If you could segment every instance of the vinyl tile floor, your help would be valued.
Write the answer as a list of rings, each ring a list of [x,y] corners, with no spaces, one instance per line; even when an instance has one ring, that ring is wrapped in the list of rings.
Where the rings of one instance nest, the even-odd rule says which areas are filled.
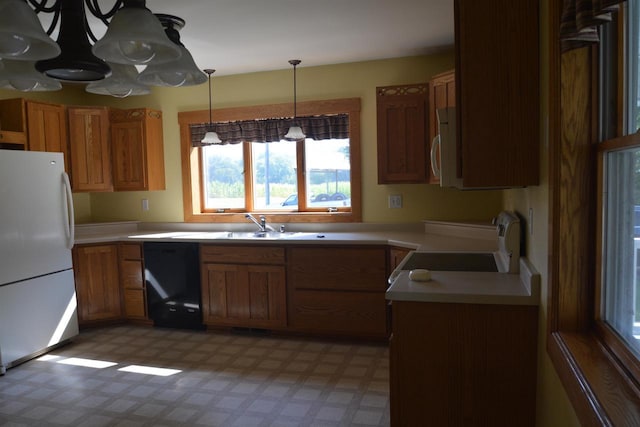
[[[207,332],[132,326],[116,326],[84,331],[69,344],[9,370],[0,379],[0,426],[240,426],[389,426],[389,410],[388,349],[386,345],[214,332]]]

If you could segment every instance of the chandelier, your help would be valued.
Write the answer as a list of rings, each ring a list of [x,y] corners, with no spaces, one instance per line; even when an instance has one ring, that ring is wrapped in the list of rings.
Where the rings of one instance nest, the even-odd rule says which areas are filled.
[[[149,86],[185,86],[201,84],[207,81],[207,77],[196,65],[190,53],[180,41],[179,30],[185,25],[185,21],[178,17],[164,14],[154,14],[146,7],[146,0],[115,0],[112,7],[106,11],[102,10],[97,0],[0,0],[0,88],[28,91],[56,90],[61,88],[61,82],[87,83],[87,91],[119,97],[149,93]],[[99,40],[93,33],[87,20],[87,11],[107,26],[106,33]],[[51,14],[52,18],[48,30],[44,30],[37,14]],[[58,28],[57,41],[52,40],[50,36]]]

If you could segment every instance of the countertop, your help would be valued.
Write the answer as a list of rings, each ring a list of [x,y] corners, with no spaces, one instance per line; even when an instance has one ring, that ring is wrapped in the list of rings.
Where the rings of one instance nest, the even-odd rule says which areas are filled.
[[[539,305],[540,293],[540,275],[530,263],[524,258],[520,258],[520,274],[481,272],[431,271],[431,280],[425,282],[411,281],[408,270],[400,271],[387,290],[385,299],[395,301],[407,301],[453,303],[494,304],[523,305]]]
[[[177,223],[143,223],[134,221],[111,223],[76,225],[76,244],[85,244],[124,241],[160,241],[183,242],[189,241],[219,244],[245,244],[322,245],[333,244],[388,245],[423,251],[474,251],[491,252],[497,249],[494,227],[488,224],[460,223],[437,221],[425,221],[415,224],[297,224],[287,225],[287,232],[296,233],[284,238],[273,239],[255,238],[212,239],[203,237],[206,233],[226,231],[240,232],[255,231],[255,227],[249,227],[245,224],[220,224],[212,225]],[[386,293],[386,299],[394,301],[457,302],[464,303],[538,305],[540,296],[540,277],[536,270],[525,258],[520,258],[520,274],[473,272],[432,272],[432,280],[428,282],[414,282],[409,279],[407,271],[400,271]]]

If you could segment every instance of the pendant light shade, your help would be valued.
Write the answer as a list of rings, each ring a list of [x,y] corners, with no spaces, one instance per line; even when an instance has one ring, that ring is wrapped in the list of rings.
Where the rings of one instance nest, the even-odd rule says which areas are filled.
[[[181,52],[177,45],[168,38],[158,18],[145,7],[146,2],[142,0],[124,0],[124,5],[122,9],[118,10],[111,21],[103,38],[97,41],[93,47],[93,53],[107,62],[136,65],[146,65],[162,63],[177,59],[181,56]]]
[[[136,67],[132,65],[116,64],[108,64],[111,68],[112,72],[110,76],[104,79],[90,83],[86,86],[86,91],[92,93],[102,95],[108,95],[120,98],[123,98],[128,96],[145,95],[150,93],[150,89],[145,85],[137,81],[138,73]]]
[[[160,64],[152,64],[147,66],[140,74],[138,78],[140,82],[148,85],[177,87],[178,86],[188,86],[202,84],[207,80],[207,76],[196,66],[192,56],[180,41],[179,30],[185,25],[185,21],[180,18],[171,15],[159,14],[155,14],[158,18],[163,26],[168,37],[180,50],[182,54],[178,59]]]
[[[297,122],[296,91],[296,68],[301,62],[300,60],[294,59],[287,62],[293,66],[294,80],[294,116],[292,125],[289,129],[287,133],[284,137],[288,140],[302,140],[306,138],[306,136]]]
[[[212,103],[211,80],[211,75],[216,71],[213,69],[205,69],[204,72],[208,75],[208,79],[209,85],[208,84],[209,92],[209,122],[206,133],[204,137],[201,141],[202,145],[221,144],[222,142],[217,134],[213,129],[212,120]]]
[[[0,88],[16,90],[24,92],[39,91],[48,91],[59,90],[62,86],[60,82],[54,79],[48,77],[38,72],[35,68],[35,63],[32,61],[14,60],[4,59],[2,62],[3,66],[0,70]]]
[[[68,1],[61,4],[61,24],[57,42],[62,50],[60,55],[52,59],[43,60],[36,63],[36,69],[50,77],[64,81],[86,82],[104,79],[112,72],[107,64],[92,53],[92,47],[88,37],[85,10],[82,2],[74,1]]]
[[[61,53],[60,48],[45,32],[40,21],[32,8],[23,0],[3,0],[0,4],[0,58],[34,61],[56,57]]]

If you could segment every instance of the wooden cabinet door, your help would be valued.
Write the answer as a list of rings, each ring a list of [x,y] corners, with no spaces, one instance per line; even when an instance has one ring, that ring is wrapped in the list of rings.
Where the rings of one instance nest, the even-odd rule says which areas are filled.
[[[431,162],[431,155],[435,156],[435,162],[439,164],[440,150],[433,150],[434,139],[438,135],[439,131],[438,127],[437,110],[443,108],[455,106],[455,70],[451,70],[444,73],[439,74],[433,77],[429,83],[429,149],[430,154],[429,158]],[[430,165],[428,165],[429,173],[429,183],[434,184],[438,184],[440,180],[439,176],[434,175]]]
[[[119,319],[121,315],[121,299],[118,272],[118,256],[117,245],[113,244],[105,245],[76,245],[73,250],[73,264],[78,305],[78,315],[80,324],[93,321]]]
[[[287,250],[287,278],[289,309],[288,317],[290,328],[302,332],[361,337],[386,338],[388,333],[387,314],[387,304],[385,298],[387,271],[386,248],[382,247],[294,247]]]
[[[412,249],[400,247],[389,247],[389,269],[388,273],[390,274],[404,259]]]
[[[123,110],[111,110],[110,116],[111,124],[111,135],[113,170],[113,183],[115,191],[138,190],[142,191],[165,190],[165,185],[162,121],[162,115],[160,111],[145,109]]]
[[[69,172],[70,170],[68,143],[67,120],[65,107],[62,105],[45,103],[41,102],[27,101],[28,143],[28,150],[33,151],[37,151],[60,152],[64,154],[65,164],[65,170]]]
[[[111,127],[112,143],[113,173],[113,183],[115,190],[144,190],[147,188],[146,161],[143,144],[143,140],[144,136],[142,122],[124,122],[122,123],[112,123]]]
[[[147,320],[146,292],[144,274],[144,269],[142,244],[138,243],[121,243],[119,246],[119,263],[120,283],[123,296],[123,310],[126,318],[132,320]]]
[[[108,109],[104,107],[70,107],[68,110],[71,163],[73,169],[72,180],[73,191],[113,191],[111,168],[111,152],[109,144],[109,116]]]
[[[393,301],[392,338],[390,351],[391,425],[408,426],[418,420],[428,420],[431,426],[535,426],[538,307],[479,304],[439,303],[403,301]]]
[[[232,326],[266,328],[286,327],[286,302],[285,271],[283,266],[263,266],[232,264],[217,264],[207,263],[202,265],[202,302],[203,320],[205,324],[219,326]]]
[[[465,187],[494,187],[538,185],[539,181],[540,108],[539,45],[539,1],[523,2],[514,8],[511,0],[454,0],[456,65],[456,106],[458,139],[462,155],[461,174]]]
[[[418,183],[427,182],[428,177],[427,160],[427,96],[428,84],[423,84],[412,85],[381,87],[377,87],[377,138],[378,160],[378,184],[401,183]]]

